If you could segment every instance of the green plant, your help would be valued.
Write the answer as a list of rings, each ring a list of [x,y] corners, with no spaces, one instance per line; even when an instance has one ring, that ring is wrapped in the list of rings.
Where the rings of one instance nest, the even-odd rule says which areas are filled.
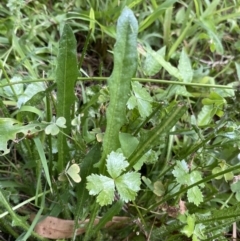
[[[234,222],[239,222],[239,111],[239,91],[238,82],[240,75],[239,58],[236,54],[239,50],[239,7],[238,3],[217,0],[211,1],[124,1],[53,1],[29,2],[9,0],[1,7],[0,50],[0,223],[0,239],[11,236],[18,240],[36,239],[47,240],[42,232],[37,233],[33,231],[36,224],[48,229],[45,234],[63,239],[70,236],[72,240],[206,240],[227,240]],[[42,215],[64,225],[62,232],[50,226],[41,226]],[[31,209],[36,214],[27,222]]]

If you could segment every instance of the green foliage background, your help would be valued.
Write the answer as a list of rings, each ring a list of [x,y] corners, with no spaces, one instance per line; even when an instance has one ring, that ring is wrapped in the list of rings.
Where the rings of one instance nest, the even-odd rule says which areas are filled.
[[[43,1],[5,0],[0,3],[0,228],[0,240],[48,240],[32,231],[41,214],[45,215],[74,220],[77,229],[77,221],[90,218],[83,235],[73,235],[72,240],[228,240],[234,224],[238,226],[240,213],[239,206],[240,195],[239,176],[239,134],[240,27],[240,3],[236,1],[199,1],[154,0],[148,1],[80,1]],[[129,217],[130,221],[121,223],[120,227],[102,228],[115,216]],[[81,183],[64,178],[73,163],[79,164],[80,170],[72,168],[75,177],[80,175]],[[31,212],[38,214],[33,222],[27,221]],[[94,227],[94,220],[101,216],[101,221]]]

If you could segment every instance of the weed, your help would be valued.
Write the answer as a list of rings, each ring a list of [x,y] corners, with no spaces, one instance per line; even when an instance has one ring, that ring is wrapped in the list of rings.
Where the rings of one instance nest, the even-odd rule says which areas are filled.
[[[21,1],[10,0],[1,4],[0,15],[0,166],[0,239],[5,240],[46,240],[51,239],[94,240],[228,240],[230,234],[236,239],[237,235],[233,228],[238,224],[240,215],[239,196],[239,85],[240,74],[239,59],[239,4],[235,1],[178,1],[174,0],[160,1]]]

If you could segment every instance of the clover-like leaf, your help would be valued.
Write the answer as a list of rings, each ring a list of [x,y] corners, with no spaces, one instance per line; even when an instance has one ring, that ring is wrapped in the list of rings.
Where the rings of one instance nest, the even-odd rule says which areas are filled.
[[[79,183],[81,180],[81,178],[79,174],[80,170],[80,168],[78,164],[74,163],[70,166],[69,167],[70,163],[70,161],[67,165],[67,166],[64,172],[59,174],[58,180],[63,181],[67,180],[66,179],[66,176],[69,181],[71,185],[72,186],[73,186],[72,183],[68,177],[68,176],[71,177],[71,178],[74,182]]]
[[[165,188],[162,182],[160,181],[156,181],[153,186],[154,189],[153,190],[154,194],[160,197],[164,195],[165,191]]]
[[[222,167],[221,169],[219,166],[212,169],[212,174],[216,174],[222,171]],[[216,176],[215,179],[220,179],[224,176],[222,175],[218,175],[220,176]]]
[[[236,181],[238,182],[232,183],[230,187],[231,187],[232,192],[240,192],[240,181]]]
[[[45,132],[47,135],[51,134],[53,136],[57,135],[59,132],[60,131],[58,126],[54,123],[53,123],[49,125],[45,128]]]
[[[224,174],[225,181],[231,181],[234,177],[234,176],[233,172],[229,172]]]
[[[82,114],[83,115],[80,114],[74,118],[71,122],[72,125],[75,126],[80,126],[81,124],[81,117],[84,115]]]
[[[66,128],[66,124],[65,126],[66,122],[66,119],[64,117],[60,117],[56,120],[56,124],[58,127],[65,128]]]
[[[49,124],[45,129],[45,132],[48,136],[50,133],[53,137],[54,136],[58,134],[60,130],[59,127],[62,128],[66,128],[65,122],[66,124],[66,119],[63,117],[59,117],[56,121],[55,123],[55,118],[53,118],[53,123]]]
[[[213,174],[217,174],[218,173],[226,170],[227,168],[228,170],[228,166],[227,164],[224,160],[220,160],[220,161],[217,167],[215,167],[212,171]],[[233,179],[234,177],[234,176],[233,172],[229,172],[222,175],[218,175],[220,176],[215,177],[215,179],[220,179],[224,177],[225,181],[229,181]]]

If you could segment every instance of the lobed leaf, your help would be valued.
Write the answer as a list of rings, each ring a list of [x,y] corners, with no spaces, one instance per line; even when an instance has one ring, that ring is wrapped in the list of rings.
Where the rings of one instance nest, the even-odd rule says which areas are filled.
[[[183,49],[181,53],[179,62],[178,67],[178,68],[183,79],[183,82],[190,83],[192,80],[193,76],[193,72],[191,63],[189,58],[184,49]]]
[[[86,187],[89,191],[89,194],[92,195],[98,195],[97,197],[97,201],[101,206],[110,204],[112,203],[114,199],[114,195],[115,187],[113,179],[109,178],[105,176],[93,174],[87,177],[87,183]]]
[[[195,223],[195,217],[191,215],[188,215],[187,218],[187,225],[185,225],[183,229],[180,231],[183,233],[188,237],[191,237],[194,231]]]
[[[17,141],[17,134],[21,133],[24,135],[37,133],[38,132],[46,126],[39,123],[33,123],[26,125],[14,119],[10,118],[1,118],[0,121],[0,156],[5,155],[8,153],[9,153],[10,149],[8,147],[8,141]]]
[[[28,101],[34,96],[38,93],[44,91],[45,89],[43,83],[39,82],[41,83],[32,83],[28,85],[24,91],[19,97],[17,104],[18,109],[19,108]]]
[[[161,55],[157,55],[152,53],[150,53],[155,60],[171,75],[178,79],[179,81],[183,81],[181,80],[183,79],[181,74],[180,71],[169,62],[164,59]]]
[[[195,186],[193,187],[189,189],[188,189],[187,193],[188,201],[194,203],[197,207],[202,201],[203,203],[203,195],[199,187],[197,186]]]
[[[188,184],[190,185],[202,180],[202,177],[200,172],[195,170],[196,171],[192,171],[190,174],[189,182]],[[199,185],[202,187],[204,187],[204,183],[203,183]]]
[[[97,201],[96,199],[97,203],[98,203],[102,206],[112,204],[112,203],[114,199],[114,190],[112,189],[103,189],[99,194],[97,197]]]
[[[110,175],[113,179],[117,178],[125,169],[129,164],[128,163],[125,159],[125,158],[122,153],[112,152],[108,155],[107,160],[107,170]]]
[[[136,101],[137,106],[141,117],[145,118],[149,116],[152,112],[152,106],[151,101],[152,103],[153,99],[144,87],[143,89],[142,86],[139,82],[135,81],[133,82],[132,83],[132,87]]]
[[[159,55],[163,57],[165,56],[166,48],[166,46],[165,46],[159,50],[156,52],[155,52],[152,50],[148,50],[147,53],[144,63],[143,67],[143,71],[149,76],[152,76],[156,74],[160,71],[162,67],[160,63],[152,56],[157,55]],[[151,55],[150,53],[151,51]]]
[[[140,177],[140,173],[133,172],[129,172],[125,174],[124,174],[116,179],[115,181],[116,187],[121,198],[123,200],[126,202],[134,200],[137,194],[137,193],[140,189],[141,181]]]

